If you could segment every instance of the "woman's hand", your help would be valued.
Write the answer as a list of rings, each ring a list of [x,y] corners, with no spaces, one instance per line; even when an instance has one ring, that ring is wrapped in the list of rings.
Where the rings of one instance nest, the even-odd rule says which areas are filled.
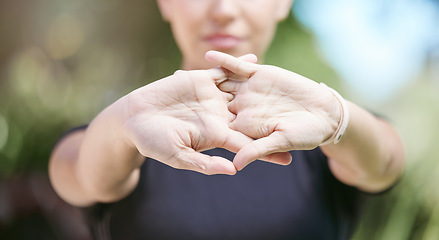
[[[125,122],[123,124],[129,139],[143,156],[153,158],[175,168],[192,170],[206,174],[235,174],[236,170],[232,162],[221,157],[204,155],[200,151],[217,147],[227,149],[233,152],[237,152],[244,146],[252,142],[251,138],[235,130],[229,129],[229,124],[237,117],[227,109],[227,103],[233,99],[233,94],[221,92],[216,85],[227,78],[224,72],[220,67],[215,69],[191,71],[178,71],[173,75],[150,84],[127,95],[124,100],[128,109]],[[288,153],[273,154],[270,160],[281,164],[287,164],[292,160]]]
[[[283,152],[302,149],[312,149],[318,146],[332,135],[336,130],[340,116],[340,106],[338,101],[327,88],[322,86],[311,80],[287,70],[273,66],[250,63],[220,52],[211,51],[206,54],[206,59],[230,71],[228,75],[229,80],[222,82],[218,87],[224,92],[235,95],[234,99],[228,104],[228,110],[236,115],[236,119],[229,124],[230,128],[258,140],[249,143],[238,152],[234,160],[235,167],[240,170],[248,164],[262,156],[276,152]]]
[[[234,175],[236,171],[232,163],[220,157],[211,157],[198,152],[216,147],[222,147],[234,151],[238,151],[243,143],[247,143],[252,140],[240,133],[228,128],[228,123],[234,119],[234,115],[228,111],[226,103],[231,98],[231,94],[221,93],[215,85],[215,81],[219,81],[222,77],[221,71],[217,69],[211,70],[187,71],[178,71],[173,75],[150,84],[133,92],[126,96],[126,101],[129,108],[129,116],[124,124],[130,138],[140,153],[144,156],[156,159],[175,168],[192,170],[208,174],[220,173]]]

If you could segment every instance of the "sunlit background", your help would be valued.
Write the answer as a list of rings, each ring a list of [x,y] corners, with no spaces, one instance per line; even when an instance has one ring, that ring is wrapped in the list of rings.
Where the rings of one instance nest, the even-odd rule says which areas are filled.
[[[51,149],[61,135],[71,127],[88,123],[101,109],[135,88],[171,74],[179,67],[180,55],[171,35],[168,25],[161,20],[154,0],[1,0],[0,5],[0,239],[89,239],[79,214],[57,198],[51,189],[47,177],[47,164]],[[336,89],[348,99],[391,121],[398,130],[406,146],[407,156],[406,172],[398,185],[386,194],[376,196],[367,209],[354,239],[439,239],[439,0],[296,0],[291,16],[279,26],[279,31],[266,58],[266,63],[281,66],[320,82],[324,82]]]

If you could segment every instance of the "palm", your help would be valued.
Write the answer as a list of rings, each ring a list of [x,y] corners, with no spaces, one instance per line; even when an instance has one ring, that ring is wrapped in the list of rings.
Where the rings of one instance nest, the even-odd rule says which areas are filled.
[[[222,173],[235,174],[235,168],[231,162],[217,157],[212,158],[197,152],[216,147],[223,147],[232,151],[238,151],[243,143],[248,143],[251,139],[235,131],[229,129],[228,124],[234,117],[227,109],[227,99],[215,85],[215,77],[208,71],[192,71],[179,73],[151,84],[131,93],[130,102],[136,103],[133,108],[132,115],[127,123],[129,133],[134,144],[142,155],[153,158],[177,168],[197,170],[206,173]]]
[[[247,76],[245,80],[230,80],[222,83],[219,88],[224,91],[236,95],[235,99],[229,103],[229,110],[237,115],[236,120],[229,124],[231,128],[258,140],[251,143],[240,151],[234,161],[238,169],[243,167],[260,156],[275,152],[279,152],[300,149],[311,149],[316,147],[331,135],[337,126],[337,104],[329,91],[313,81],[289,71],[274,66],[250,64],[224,54],[215,53],[207,58],[232,72],[230,78],[241,78]]]
[[[229,107],[231,111],[237,114],[237,118],[232,124],[233,128],[253,138],[262,138],[274,133],[288,141],[288,145],[283,142],[279,142],[278,150],[285,151],[295,149],[312,149],[319,145],[327,136],[325,129],[328,129],[325,109],[321,108],[327,103],[323,102],[328,95],[328,91],[320,91],[318,84],[286,70],[271,66],[261,66],[256,74],[247,80],[233,83],[237,85],[236,90],[236,98],[230,103]]]

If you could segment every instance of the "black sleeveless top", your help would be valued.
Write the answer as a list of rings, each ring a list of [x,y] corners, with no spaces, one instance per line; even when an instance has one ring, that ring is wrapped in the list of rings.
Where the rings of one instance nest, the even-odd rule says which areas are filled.
[[[355,227],[365,195],[354,188],[345,185],[334,178],[329,169],[326,156],[318,148],[310,151],[292,151],[293,161],[289,166],[282,166],[256,160],[234,176],[218,175],[209,176],[186,170],[178,170],[151,159],[146,159],[141,169],[140,181],[134,192],[121,201],[109,204],[98,204],[84,210],[93,233],[96,239],[219,239],[349,239]],[[234,154],[223,149],[212,149],[204,153],[233,159]]]

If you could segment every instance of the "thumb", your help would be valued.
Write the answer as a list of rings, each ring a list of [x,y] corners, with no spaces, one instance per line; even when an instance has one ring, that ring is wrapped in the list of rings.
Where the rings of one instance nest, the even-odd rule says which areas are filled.
[[[273,163],[282,165],[286,165],[290,164],[292,160],[291,156],[286,149],[279,148],[284,145],[285,138],[278,132],[275,132],[270,135],[266,137],[258,139],[242,147],[240,151],[236,155],[233,162],[237,170],[242,170],[246,166],[252,162],[258,159]]]
[[[230,129],[229,134],[223,146],[219,146],[228,150],[239,154],[246,147],[253,143],[253,144],[260,140],[255,140],[245,135],[240,132]],[[291,161],[291,155],[286,152],[271,152],[259,156],[254,159],[260,158],[265,161],[283,165],[288,165]],[[235,160],[236,162],[236,156],[234,162],[236,168]],[[241,168],[236,169],[241,170],[245,165]],[[249,150],[244,150],[245,152]],[[248,162],[249,163],[252,161]]]
[[[236,174],[236,169],[232,162],[224,158],[216,156],[211,156],[201,153],[197,152],[192,149],[187,149],[175,154],[174,159],[170,160],[175,164],[171,164],[171,166],[177,169],[181,169],[190,170],[202,173],[208,175],[219,174],[223,174],[232,175]]]

